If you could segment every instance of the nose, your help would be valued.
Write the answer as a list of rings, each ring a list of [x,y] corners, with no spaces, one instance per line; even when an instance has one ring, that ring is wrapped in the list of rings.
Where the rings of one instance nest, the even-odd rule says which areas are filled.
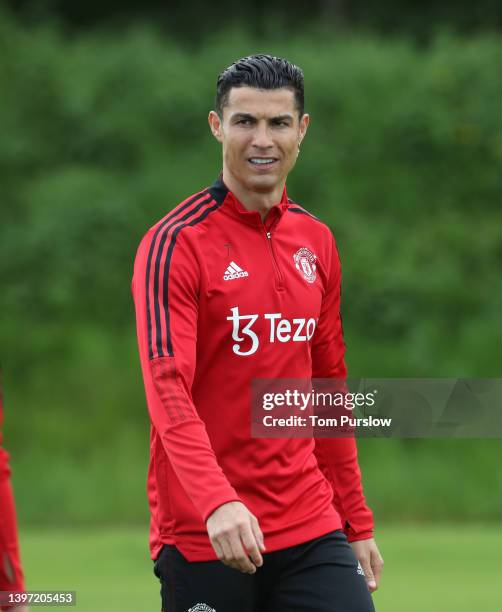
[[[260,149],[264,149],[271,148],[273,144],[268,127],[265,121],[259,121],[254,131],[253,136],[252,145],[256,148]]]

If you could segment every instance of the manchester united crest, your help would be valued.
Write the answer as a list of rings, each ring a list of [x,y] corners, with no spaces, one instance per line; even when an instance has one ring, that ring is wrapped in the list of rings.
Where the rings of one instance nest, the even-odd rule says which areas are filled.
[[[306,247],[302,247],[294,254],[293,258],[297,269],[302,275],[307,282],[312,283],[316,281],[316,255]]]

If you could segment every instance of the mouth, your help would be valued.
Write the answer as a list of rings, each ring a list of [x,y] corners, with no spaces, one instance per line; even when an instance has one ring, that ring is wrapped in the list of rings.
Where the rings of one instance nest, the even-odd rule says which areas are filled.
[[[273,157],[252,157],[248,158],[248,162],[253,166],[257,168],[269,168],[278,162],[278,159]]]

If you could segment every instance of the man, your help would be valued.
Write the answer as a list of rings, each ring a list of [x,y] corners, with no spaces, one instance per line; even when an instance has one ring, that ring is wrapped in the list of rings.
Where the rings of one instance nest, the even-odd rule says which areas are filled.
[[[235,62],[218,77],[215,111],[208,113],[211,132],[222,145],[223,171],[214,184],[187,199],[148,231],[138,248],[132,286],[136,309],[139,349],[151,423],[148,493],[151,513],[150,545],[165,611],[240,611],[367,612],[374,609],[369,592],[377,589],[382,561],[373,538],[373,520],[363,496],[354,439],[264,439],[250,437],[251,380],[258,378],[345,378],[344,349],[339,311],[340,266],[333,238],[327,227],[286,196],[285,181],[295,162],[310,119],[304,112],[303,72],[285,60],[258,54]],[[284,332],[311,319],[317,323],[313,334]],[[301,256],[311,260],[312,266],[295,266]]]
[[[1,378],[0,370],[0,592],[25,592],[24,579],[20,561],[17,534],[16,518],[13,493],[10,481],[9,454],[2,448],[2,434],[1,430],[3,419],[3,402]],[[15,606],[1,605],[0,609],[12,612],[28,612],[28,607],[23,605]]]

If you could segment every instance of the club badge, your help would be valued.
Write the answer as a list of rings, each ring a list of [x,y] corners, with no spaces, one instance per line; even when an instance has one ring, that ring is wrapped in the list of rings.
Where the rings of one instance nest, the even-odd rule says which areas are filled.
[[[316,255],[306,247],[302,247],[294,254],[293,258],[297,269],[308,283],[314,283],[316,279]]]

